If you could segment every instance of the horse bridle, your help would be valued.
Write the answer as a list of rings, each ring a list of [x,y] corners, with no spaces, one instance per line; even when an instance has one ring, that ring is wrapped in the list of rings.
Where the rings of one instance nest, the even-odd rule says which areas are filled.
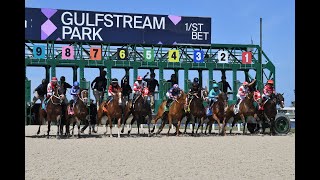
[[[50,97],[50,101],[51,99],[52,104],[57,105],[61,105],[62,102],[61,95],[57,96],[55,94],[51,94],[53,95]],[[54,97],[60,100],[60,103],[54,103],[52,99]]]
[[[86,103],[88,98],[86,97],[85,99],[83,96],[84,92],[89,92],[86,90],[82,90],[80,94],[82,95],[80,97],[78,94],[79,99],[85,103],[85,101]]]

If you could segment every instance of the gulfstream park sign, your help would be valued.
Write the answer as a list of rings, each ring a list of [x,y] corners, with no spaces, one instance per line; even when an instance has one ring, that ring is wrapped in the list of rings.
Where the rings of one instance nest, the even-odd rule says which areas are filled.
[[[120,13],[98,12],[86,11],[66,10],[42,8],[25,8],[25,40],[40,40],[61,41],[84,42],[122,43],[149,44],[211,44],[211,17],[191,17],[171,15],[159,15],[137,14]]]

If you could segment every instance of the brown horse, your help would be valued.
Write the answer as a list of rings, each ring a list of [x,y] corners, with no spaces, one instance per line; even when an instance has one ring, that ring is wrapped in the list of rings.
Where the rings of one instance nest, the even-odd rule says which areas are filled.
[[[225,120],[226,122],[232,117],[234,118],[232,124],[232,126],[230,130],[230,134],[232,133],[232,129],[237,120],[241,118],[241,119],[243,123],[243,134],[246,134],[246,130],[245,132],[246,126],[246,118],[250,116],[253,116],[256,120],[257,118],[257,108],[255,108],[253,102],[254,104],[253,92],[249,92],[247,96],[244,99],[239,105],[239,111],[236,115],[234,112],[234,108],[235,104],[233,104],[227,108]],[[223,135],[225,135],[226,127],[224,124],[223,131]]]
[[[190,110],[190,112],[186,113],[187,117],[187,120],[185,124],[185,128],[184,133],[186,133],[187,127],[191,119],[193,120],[192,136],[194,134],[195,124],[197,121],[198,125],[196,132],[196,135],[200,126],[201,126],[201,134],[203,130],[203,124],[204,120],[206,117],[206,113],[205,108],[203,104],[203,101],[206,100],[207,96],[208,96],[208,92],[207,88],[204,89],[200,90],[200,94],[196,93],[195,94],[191,94],[192,97],[189,104]]]
[[[78,95],[78,99],[75,103],[72,114],[69,110],[72,105],[72,103],[70,103],[67,107],[68,110],[65,112],[66,122],[66,133],[68,137],[70,135],[69,128],[70,124],[72,124],[73,125],[72,130],[72,136],[74,136],[74,128],[75,124],[77,124],[78,130],[78,138],[80,138],[80,125],[81,121],[85,121],[87,116],[89,112],[88,111],[87,105],[88,101],[88,90],[86,89],[80,89],[80,95]]]
[[[278,93],[276,94],[272,94],[269,99],[264,102],[264,110],[260,111],[260,109],[258,115],[260,119],[263,123],[261,124],[267,123],[269,124],[270,130],[270,135],[273,135],[274,133],[274,124],[275,118],[277,114],[277,110],[276,106],[279,105],[282,109],[284,106],[284,99],[283,94]],[[265,131],[265,128],[263,124],[262,126],[262,133],[266,132]]]
[[[178,137],[180,132],[179,130],[182,118],[185,116],[184,106],[185,104],[185,100],[187,95],[182,91],[178,97],[169,108],[169,112],[168,113],[166,112],[162,115],[159,114],[159,111],[161,111],[161,108],[165,109],[163,108],[165,107],[161,107],[162,106],[165,106],[164,102],[162,102],[161,106],[160,105],[157,116],[154,120],[154,125],[155,123],[156,125],[157,120],[161,118],[162,116],[162,124],[156,134],[159,134],[162,130],[164,127],[166,121],[164,120],[163,116],[168,116],[169,128],[169,129],[167,133],[168,136],[172,125],[172,121],[175,120],[179,121],[178,122],[176,126],[176,134]],[[154,126],[152,132],[154,131],[155,127],[155,124]]]
[[[152,114],[151,107],[147,100],[148,96],[149,93],[148,88],[144,88],[141,95],[138,96],[136,100],[133,108],[131,108],[132,101],[129,102],[126,107],[124,113],[122,130],[121,131],[123,134],[125,124],[130,114],[132,113],[133,117],[131,121],[131,125],[129,131],[128,129],[128,133],[129,135],[132,129],[132,126],[135,121],[137,121],[138,133],[139,136],[140,134],[140,129],[139,131],[140,125],[141,123],[145,121],[146,117],[148,117],[147,121],[148,127],[148,134],[149,138],[151,136],[150,125],[152,117]]]
[[[55,88],[51,97],[48,99],[46,107],[46,110],[42,109],[41,105],[40,108],[39,114],[40,118],[40,124],[37,133],[38,135],[40,132],[40,128],[42,123],[48,122],[48,125],[47,138],[49,138],[50,127],[51,125],[51,121],[54,120],[57,122],[57,133],[56,137],[59,138],[61,134],[62,136],[61,125],[62,108],[61,103],[62,105],[62,100],[60,95],[58,92],[58,88]]]
[[[205,134],[209,125],[209,135],[211,132],[211,126],[214,122],[214,120],[217,121],[219,128],[219,132],[220,134],[221,126],[221,121],[223,124],[223,128],[226,124],[225,117],[225,111],[228,105],[227,100],[228,98],[226,93],[222,92],[218,95],[217,101],[214,103],[213,103],[211,107],[209,107],[212,111],[212,115],[213,116],[209,117],[209,121],[206,127]]]
[[[112,121],[113,119],[117,119],[118,121],[117,125],[118,129],[118,138],[120,138],[120,131],[122,115],[122,107],[121,107],[123,102],[122,91],[120,87],[115,93],[116,94],[112,97],[114,98],[108,102],[104,101],[100,104],[97,115],[97,123],[98,127],[101,123],[101,120],[103,116],[107,116],[106,130],[105,135],[107,132],[107,124],[109,124],[110,130],[110,137],[114,137],[112,135]]]

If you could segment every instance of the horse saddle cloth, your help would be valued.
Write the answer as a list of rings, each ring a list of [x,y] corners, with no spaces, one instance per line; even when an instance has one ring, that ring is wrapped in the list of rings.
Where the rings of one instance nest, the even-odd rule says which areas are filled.
[[[68,106],[68,114],[70,115],[74,115],[74,111],[72,107],[71,109],[71,106]]]

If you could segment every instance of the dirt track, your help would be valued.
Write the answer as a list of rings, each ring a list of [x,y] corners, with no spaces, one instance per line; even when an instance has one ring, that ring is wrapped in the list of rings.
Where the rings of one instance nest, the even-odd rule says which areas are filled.
[[[99,128],[98,136],[97,134],[90,136],[86,135],[79,139],[73,138],[57,140],[54,136],[47,139],[42,136],[38,137],[35,134],[37,130],[37,126],[26,126],[25,131],[26,136],[25,143],[26,179],[116,179],[202,179],[275,179],[288,180],[295,179],[295,135],[279,136],[238,135],[221,137],[213,135],[200,137],[184,136],[179,137],[162,135],[159,137],[142,137],[122,135],[122,138],[116,138],[116,128],[113,128],[114,138],[100,136],[105,132],[105,128]],[[53,126],[50,134],[54,135],[56,132],[56,126]],[[41,134],[43,135],[47,128],[43,126]],[[89,133],[87,128],[85,134]],[[132,134],[136,132],[134,128]]]

